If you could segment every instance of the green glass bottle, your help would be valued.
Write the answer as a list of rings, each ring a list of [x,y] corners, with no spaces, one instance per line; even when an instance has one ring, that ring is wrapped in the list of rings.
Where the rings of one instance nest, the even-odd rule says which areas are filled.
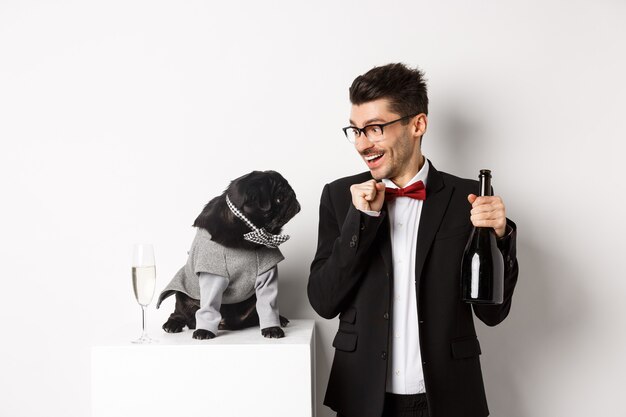
[[[503,300],[503,290],[504,264],[502,255],[497,245],[495,232],[493,228],[475,227],[471,233],[463,255],[461,274],[462,296],[464,302],[480,304],[501,304]],[[480,171],[479,180],[479,196],[492,196],[491,179],[491,171],[485,169]]]

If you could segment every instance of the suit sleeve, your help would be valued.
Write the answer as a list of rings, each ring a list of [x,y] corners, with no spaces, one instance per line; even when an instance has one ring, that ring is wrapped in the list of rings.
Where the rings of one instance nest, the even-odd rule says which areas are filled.
[[[479,319],[489,326],[494,326],[502,322],[508,316],[511,306],[513,293],[516,285],[519,271],[516,255],[516,241],[517,227],[515,223],[507,218],[507,229],[508,233],[502,238],[498,240],[498,246],[502,254],[504,263],[504,278],[503,303],[499,305],[484,305],[474,304],[474,313]]]
[[[329,319],[334,317],[342,311],[350,302],[369,264],[370,248],[379,228],[386,216],[384,210],[378,218],[359,212],[351,202],[345,218],[338,218],[337,211],[331,199],[330,185],[326,185],[322,193],[319,215],[318,244],[316,254],[312,263],[307,289],[309,300],[315,311],[321,316]]]

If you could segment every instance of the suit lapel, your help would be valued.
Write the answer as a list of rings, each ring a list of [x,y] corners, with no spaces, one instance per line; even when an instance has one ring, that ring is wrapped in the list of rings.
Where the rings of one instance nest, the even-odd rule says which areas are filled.
[[[419,303],[419,290],[423,268],[436,233],[438,229],[450,200],[451,195],[453,191],[453,187],[444,185],[442,176],[431,163],[429,169],[426,188],[426,197],[422,209],[417,240],[416,269],[415,275],[416,281],[417,299]]]
[[[379,242],[378,247],[381,255],[385,264],[386,270],[391,278],[393,271],[392,254],[391,245],[391,241],[389,220],[389,216],[387,214],[378,232],[378,236],[377,238]]]

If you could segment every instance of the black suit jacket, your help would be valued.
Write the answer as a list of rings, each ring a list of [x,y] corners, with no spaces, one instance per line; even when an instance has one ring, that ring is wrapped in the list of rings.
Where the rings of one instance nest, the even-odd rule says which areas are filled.
[[[391,298],[393,281],[393,270],[389,226],[385,206],[380,217],[372,217],[358,211],[351,202],[350,185],[364,182],[372,178],[370,172],[337,180],[325,186],[321,199],[318,244],[308,283],[308,294],[311,305],[322,317],[330,319],[339,314],[339,328],[333,343],[335,353],[324,403],[339,413],[352,417],[381,417],[386,387],[387,362],[390,343]],[[438,171],[431,163],[427,181],[427,196],[422,209],[417,241],[416,276],[420,346],[430,417],[483,417],[489,415],[479,361],[480,347],[473,324],[472,306],[461,300],[460,273],[462,254],[472,228],[469,212],[471,208],[466,196],[479,190],[477,181],[463,179]],[[473,305],[474,314],[487,325],[493,326],[501,322],[508,314],[518,274],[515,245],[516,225],[508,219],[508,234],[498,242],[505,261],[504,302],[500,305]]]

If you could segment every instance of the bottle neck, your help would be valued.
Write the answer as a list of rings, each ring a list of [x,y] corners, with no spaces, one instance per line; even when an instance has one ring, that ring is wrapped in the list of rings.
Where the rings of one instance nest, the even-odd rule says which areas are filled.
[[[482,171],[481,172],[479,176],[479,196],[492,196],[491,177],[490,173],[486,173]]]

